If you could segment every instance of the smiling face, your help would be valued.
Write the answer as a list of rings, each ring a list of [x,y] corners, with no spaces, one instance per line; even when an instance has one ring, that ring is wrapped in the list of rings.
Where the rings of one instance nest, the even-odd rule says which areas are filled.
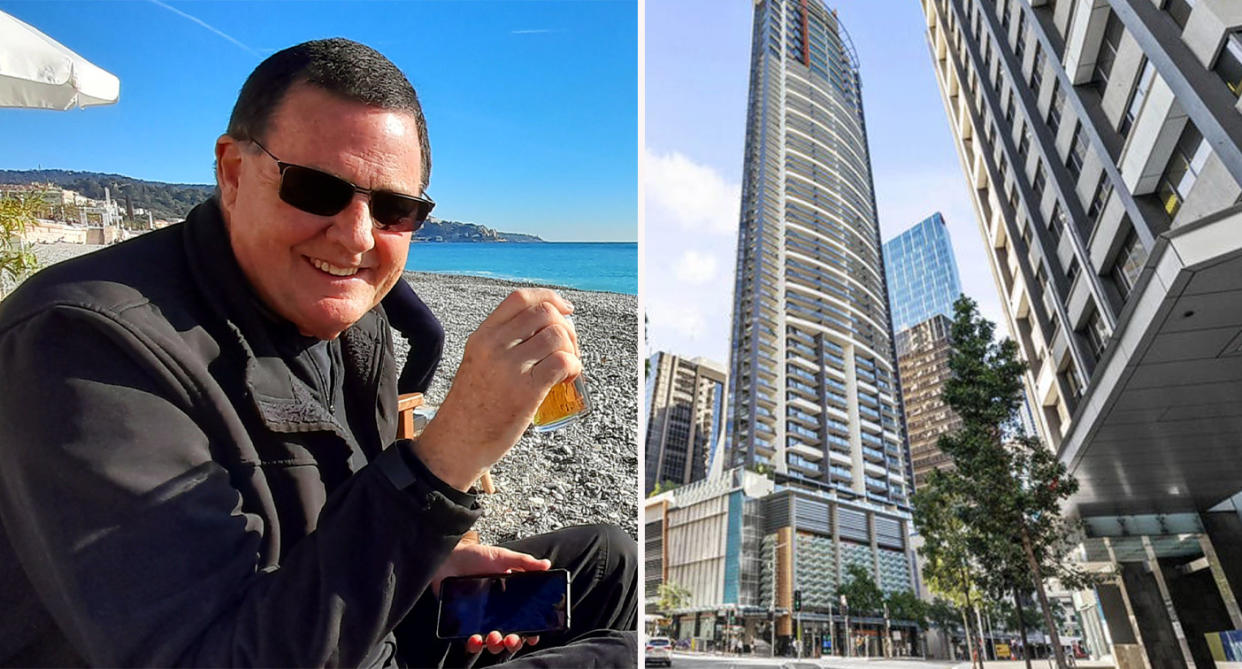
[[[376,229],[365,196],[357,194],[345,209],[332,217],[306,213],[282,201],[279,196],[280,174],[276,161],[249,142],[239,142],[226,135],[217,140],[216,153],[220,199],[233,250],[241,269],[262,301],[272,310],[297,326],[303,334],[323,339],[335,338],[380,302],[401,275],[412,234]],[[415,118],[407,112],[384,110],[345,100],[311,85],[293,85],[273,115],[268,134],[258,139],[282,161],[321,170],[368,189],[421,195],[420,151]]]

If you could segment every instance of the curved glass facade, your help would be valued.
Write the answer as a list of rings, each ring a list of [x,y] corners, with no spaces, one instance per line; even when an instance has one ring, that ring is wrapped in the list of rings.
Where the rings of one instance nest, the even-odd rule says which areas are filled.
[[[795,480],[878,504],[906,506],[909,490],[899,404],[896,398],[894,357],[857,62],[849,39],[834,13],[817,0],[759,0],[755,10],[732,337],[728,436],[730,466],[765,464]]]

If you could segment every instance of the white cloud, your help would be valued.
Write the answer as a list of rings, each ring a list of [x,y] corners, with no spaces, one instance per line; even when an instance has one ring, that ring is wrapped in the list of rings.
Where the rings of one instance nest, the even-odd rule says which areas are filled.
[[[680,258],[676,266],[675,275],[680,280],[691,285],[705,284],[715,277],[718,265],[717,258],[709,254],[694,250],[687,250]]]
[[[653,213],[663,213],[676,224],[687,229],[722,235],[736,235],[740,206],[740,185],[727,182],[712,168],[696,163],[681,153],[658,153],[646,148],[643,168],[645,192],[649,219]]]
[[[664,336],[658,339],[667,342],[674,339],[682,345],[671,347],[679,352],[695,348],[685,346],[689,342],[697,342],[706,334],[707,320],[697,304],[674,299],[670,300],[668,294],[657,296],[648,294],[646,301],[646,309],[650,326],[662,331],[675,333],[675,337]],[[668,345],[656,346],[656,350],[668,350]]]

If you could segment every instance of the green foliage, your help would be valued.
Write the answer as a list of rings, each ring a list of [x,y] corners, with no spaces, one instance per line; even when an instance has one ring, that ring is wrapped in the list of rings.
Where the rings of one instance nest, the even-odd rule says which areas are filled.
[[[890,593],[885,599],[888,609],[890,618],[894,620],[903,620],[915,622],[921,627],[926,627],[928,617],[929,605],[920,599],[911,590],[901,590]]]
[[[24,236],[28,228],[36,223],[35,217],[43,205],[41,194],[36,193],[0,195],[0,296],[4,292],[2,287],[20,282],[37,268],[37,259],[24,242]]]
[[[925,615],[927,621],[930,625],[943,630],[950,631],[961,628],[962,611],[951,602],[941,597],[935,597],[930,604],[926,604]]]
[[[847,567],[845,578],[838,592],[846,597],[848,606],[851,612],[862,614],[881,615],[884,602],[884,596],[868,570],[860,565],[852,564]]]
[[[658,586],[656,604],[659,611],[667,614],[687,606],[691,600],[691,594],[687,588],[672,582],[662,583]]]
[[[928,584],[960,606],[976,586],[993,601],[1036,589],[1044,600],[1042,579],[1056,575],[1069,588],[1085,586],[1091,579],[1066,559],[1075,529],[1060,516],[1060,505],[1077,490],[1077,483],[1052,451],[1030,436],[1011,437],[1022,400],[1022,376],[1026,369],[1013,340],[992,341],[996,326],[979,315],[975,303],[964,296],[957,301],[951,335],[950,378],[943,391],[943,399],[963,421],[959,431],[941,436],[938,446],[953,459],[954,470],[934,472],[923,490],[914,496],[914,522],[924,540],[923,554],[928,558]]]
[[[667,479],[662,481],[658,481],[648,495],[648,497],[653,497],[664,492],[673,490],[681,486],[681,484]]]

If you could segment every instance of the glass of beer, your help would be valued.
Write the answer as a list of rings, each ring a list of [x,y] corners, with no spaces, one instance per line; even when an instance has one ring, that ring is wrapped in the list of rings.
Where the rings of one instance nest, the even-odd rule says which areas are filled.
[[[537,409],[533,421],[534,431],[542,432],[560,429],[576,422],[589,413],[592,407],[586,391],[584,376],[580,373],[576,378],[560,382],[551,388],[544,400]]]

